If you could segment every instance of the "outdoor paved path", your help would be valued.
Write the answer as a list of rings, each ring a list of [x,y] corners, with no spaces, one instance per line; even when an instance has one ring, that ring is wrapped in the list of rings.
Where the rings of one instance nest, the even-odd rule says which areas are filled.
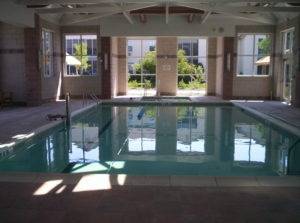
[[[44,104],[40,106],[30,107],[9,107],[0,109],[0,143],[6,143],[12,141],[14,136],[21,134],[29,134],[34,130],[44,125],[52,123],[46,119],[47,114],[65,114],[65,101],[59,101],[57,102],[53,102]],[[82,108],[82,100],[71,100],[70,106],[72,111],[78,110],[78,109]]]
[[[300,128],[300,108],[296,108],[283,103],[279,101],[265,101],[261,102],[255,101],[233,101],[234,103],[249,107],[265,114],[281,120],[285,122],[298,128]]]
[[[25,183],[2,183],[0,185],[0,223],[33,223],[31,222],[79,223],[99,222],[104,223],[182,223],[199,223],[203,222],[208,223],[223,223],[227,222],[234,223],[252,222],[259,223],[295,223],[299,222],[300,216],[300,192],[299,188],[286,187],[223,187],[219,188],[203,187],[170,187],[148,186],[116,186],[108,190],[104,190],[80,192],[73,192],[74,185],[69,185],[62,191],[58,193],[59,186],[44,195],[34,195],[43,184]]]

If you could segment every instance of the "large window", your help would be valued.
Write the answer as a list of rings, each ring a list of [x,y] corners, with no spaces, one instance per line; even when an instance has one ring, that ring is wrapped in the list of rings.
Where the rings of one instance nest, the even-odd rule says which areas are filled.
[[[294,28],[292,28],[282,32],[282,48],[283,58],[282,56],[283,62],[283,76],[284,80],[283,85],[283,98],[289,103],[290,103],[292,96],[292,89],[293,69],[293,53],[294,33]]]
[[[129,88],[155,88],[156,82],[156,40],[152,39],[128,39],[127,44],[128,68],[129,84]]]
[[[269,75],[270,65],[271,42],[271,38],[269,34],[238,34],[238,47],[237,70],[237,75]]]
[[[43,72],[45,77],[49,77],[53,76],[53,32],[45,30],[43,30],[42,33],[42,42],[43,60]]]
[[[283,53],[285,54],[292,53],[293,48],[294,36],[294,28],[293,28],[291,29],[290,29],[283,31]]]
[[[247,124],[235,124],[235,138],[234,145],[235,143],[234,154],[234,161],[240,163],[242,166],[242,163],[249,165],[264,164],[266,160],[266,140],[264,136],[266,130],[262,126]]]
[[[197,108],[195,107],[178,107],[177,110],[177,153],[205,153],[205,119],[206,109],[202,107]]]
[[[182,38],[178,40],[178,54],[177,52],[178,59],[178,87],[182,89],[195,88],[199,88],[204,87],[203,82],[204,84],[206,79],[207,61],[207,40],[204,38]]]
[[[140,107],[133,107],[128,109],[128,151],[126,152],[133,153],[151,153],[155,152],[156,144],[156,128],[155,130],[156,122],[156,114],[157,112],[155,107],[142,108]]]
[[[66,57],[66,71],[67,75],[97,75],[97,35],[65,35]]]

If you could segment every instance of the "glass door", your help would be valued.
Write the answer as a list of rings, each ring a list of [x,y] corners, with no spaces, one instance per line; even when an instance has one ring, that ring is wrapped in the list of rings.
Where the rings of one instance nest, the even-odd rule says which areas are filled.
[[[284,75],[283,96],[284,100],[290,103],[291,99],[291,89],[292,71],[292,64],[290,60],[284,60],[283,67],[284,65]]]
[[[286,102],[290,103],[291,102],[292,92],[292,87],[291,85],[293,77],[293,61],[294,33],[294,28],[290,28],[282,32],[282,47],[283,53],[282,51],[283,57],[283,98]]]

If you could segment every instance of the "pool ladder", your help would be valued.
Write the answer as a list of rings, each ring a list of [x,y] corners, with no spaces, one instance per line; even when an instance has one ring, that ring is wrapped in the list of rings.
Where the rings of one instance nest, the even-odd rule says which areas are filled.
[[[98,105],[101,101],[93,91],[93,93],[89,93],[85,92],[82,95],[82,107],[84,107],[88,105],[88,100],[91,99],[92,99],[92,101],[97,103]]]

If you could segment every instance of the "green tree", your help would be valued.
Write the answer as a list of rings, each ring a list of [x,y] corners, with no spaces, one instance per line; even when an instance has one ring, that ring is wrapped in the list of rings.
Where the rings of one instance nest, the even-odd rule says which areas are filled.
[[[190,75],[192,80],[196,80],[202,82],[203,80],[203,75],[204,71],[202,66],[193,64],[189,62],[185,54],[184,50],[178,50],[177,54],[178,62],[178,74],[185,75]]]
[[[74,45],[75,51],[75,56],[81,63],[80,65],[76,65],[76,69],[78,70],[81,69],[81,71],[86,70],[91,66],[88,63],[87,48],[87,44],[85,43],[79,43]]]
[[[135,69],[137,74],[141,74],[143,68],[143,73],[151,74],[155,74],[156,72],[156,51],[150,51],[145,54],[144,58],[143,58],[138,62],[140,63],[136,63],[134,66]]]
[[[185,54],[184,50],[178,50],[177,54],[178,62],[178,74],[189,77],[190,81],[187,81],[183,79],[179,82],[178,87],[181,89],[187,89],[185,88],[194,89],[199,89],[205,87],[203,84],[205,82],[204,79],[204,70],[202,66],[200,65],[196,65],[192,63],[189,62]],[[144,58],[142,58],[139,62],[134,65],[134,69],[136,70],[136,74],[141,74],[143,68],[143,73],[154,74],[156,73],[156,51],[151,51],[146,53]],[[149,82],[145,82],[144,86],[145,88],[149,88],[150,87],[150,83]],[[136,87],[136,83],[134,83],[135,88]],[[131,83],[129,83],[129,86],[131,86]],[[151,86],[152,88],[152,83]]]
[[[258,47],[260,51],[261,49],[261,53],[264,55],[269,55],[271,51],[271,40],[270,38],[266,38],[258,42]]]

